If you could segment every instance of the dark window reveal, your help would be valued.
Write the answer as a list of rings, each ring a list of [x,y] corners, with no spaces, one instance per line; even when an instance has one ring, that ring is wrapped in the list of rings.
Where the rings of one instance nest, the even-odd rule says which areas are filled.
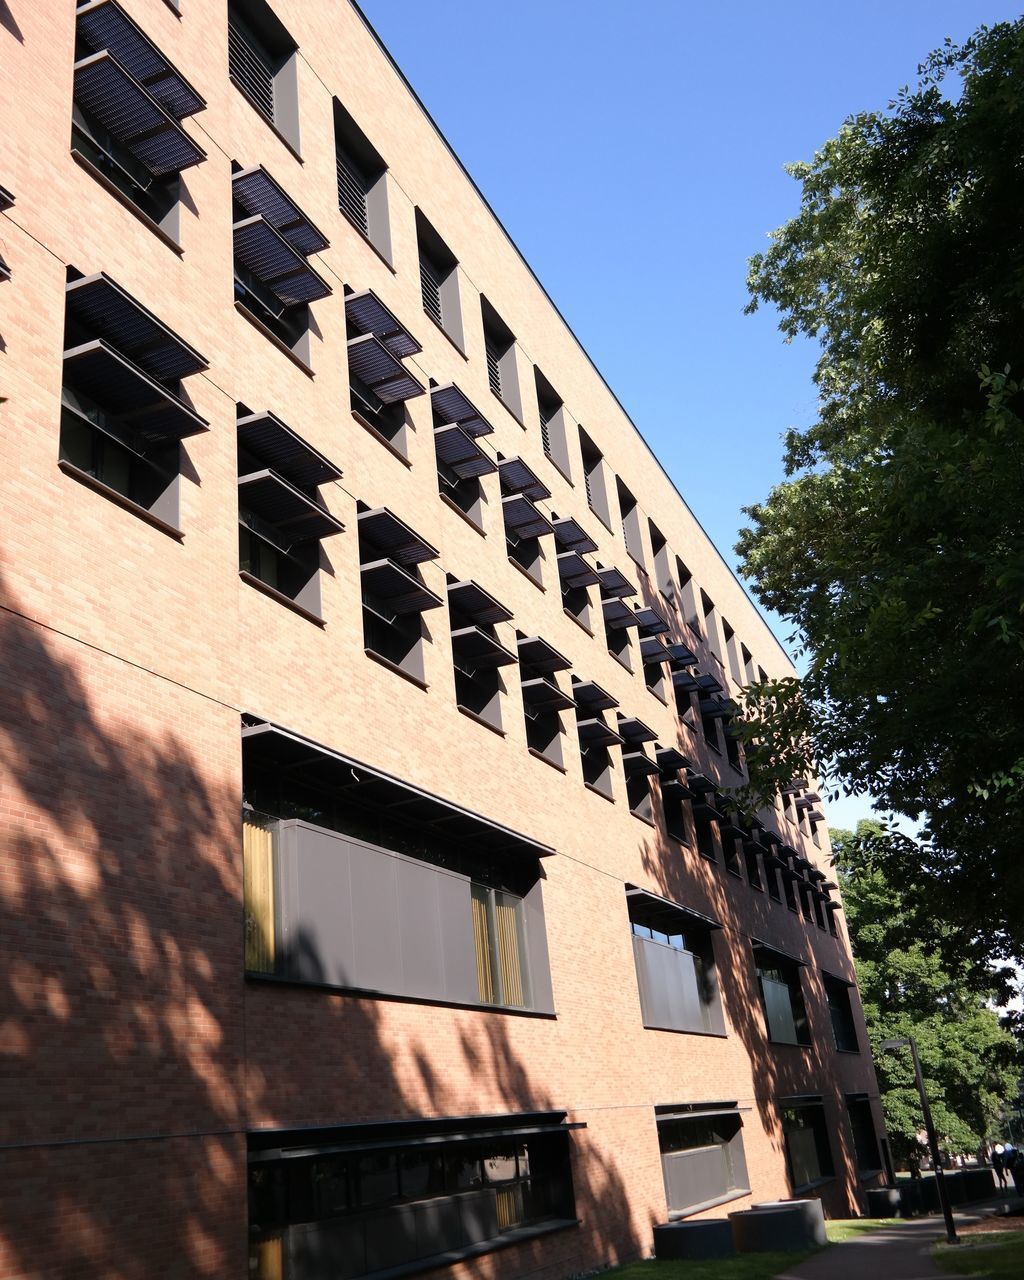
[[[803,1102],[782,1108],[782,1124],[788,1171],[794,1193],[834,1176],[834,1166],[823,1107],[821,1100]]]

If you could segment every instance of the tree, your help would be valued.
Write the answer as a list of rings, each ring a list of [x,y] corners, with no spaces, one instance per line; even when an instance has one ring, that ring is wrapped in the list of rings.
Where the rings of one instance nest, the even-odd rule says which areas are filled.
[[[940,945],[943,928],[922,914],[919,902],[893,886],[886,876],[885,861],[871,856],[872,840],[883,834],[880,823],[862,820],[855,833],[837,829],[831,834],[870,1042],[874,1054],[887,1127],[897,1161],[906,1161],[913,1153],[923,1121],[909,1053],[880,1052],[880,1041],[914,1035],[917,1043],[937,1132],[953,1152],[972,1151],[994,1130],[1004,1102],[1015,1097],[1022,1060],[1020,1043],[1002,1026],[989,1001],[1006,993],[999,974],[986,974],[968,960],[947,960]]]
[[[786,480],[752,508],[737,546],[743,570],[763,604],[791,619],[808,669],[801,686],[785,681],[752,686],[744,699],[753,791],[763,798],[813,762],[830,785],[876,797],[879,807],[924,823],[920,844],[890,839],[888,876],[927,895],[932,910],[970,934],[982,920],[993,955],[1024,955],[1024,864],[1017,847],[1024,811],[1024,291],[1024,19],[981,29],[961,48],[948,43],[922,66],[917,88],[903,90],[886,113],[853,116],[810,162],[789,166],[802,188],[800,211],[749,264],[750,311],[763,302],[777,306],[786,339],[808,335],[822,347],[815,374],[821,404],[815,424],[786,433]],[[953,73],[959,76],[959,96],[942,92]]]

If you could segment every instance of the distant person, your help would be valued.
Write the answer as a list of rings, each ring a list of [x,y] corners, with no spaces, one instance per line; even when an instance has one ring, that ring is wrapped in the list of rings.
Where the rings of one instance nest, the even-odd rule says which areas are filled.
[[[993,1147],[992,1154],[992,1166],[999,1189],[1004,1190],[1006,1186],[1006,1160],[1005,1149],[1002,1143],[998,1143]]]
[[[1015,1191],[1018,1196],[1024,1197],[1024,1149],[1018,1147],[1014,1152],[1012,1164],[1008,1165],[1013,1180]]]

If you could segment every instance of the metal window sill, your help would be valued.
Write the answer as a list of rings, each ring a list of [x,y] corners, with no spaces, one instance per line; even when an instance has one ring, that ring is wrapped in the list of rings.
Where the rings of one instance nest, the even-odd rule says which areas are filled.
[[[483,527],[458,506],[446,493],[438,492],[439,499],[448,507],[452,510],[472,529],[480,536],[486,538],[487,535]]]
[[[398,272],[392,263],[384,254],[367,234],[339,203],[337,207],[339,212],[360,238],[373,252],[394,276]]]
[[[180,529],[162,520],[147,509],[66,460],[58,459],[58,468],[65,474],[124,509],[181,544],[185,535]]]
[[[280,338],[268,327],[248,308],[237,299],[234,303],[235,310],[241,315],[279,350],[285,355],[305,374],[312,380],[315,376],[314,371]]]
[[[424,313],[431,322],[443,335],[465,361],[469,362],[469,357],[456,340],[440,322],[424,308]]]
[[[407,468],[412,468],[412,462],[397,446],[375,427],[371,421],[353,407],[351,411],[354,419],[358,423],[400,462]]]
[[[589,626],[569,610],[563,607],[563,613],[569,618],[587,634],[593,639],[594,633]]]
[[[457,708],[460,713],[498,736],[504,738],[506,734],[505,730],[469,708],[461,704],[456,703]]]
[[[300,164],[304,164],[303,157],[290,139],[280,130],[276,124],[253,99],[246,91],[242,83],[229,73],[229,80],[240,94],[252,108],[258,116],[282,143],[292,155]]]
[[[494,397],[510,415],[517,424],[525,431],[526,425],[517,413],[499,393],[494,391],[492,386],[491,393]]]
[[[614,795],[610,792],[605,792],[589,782],[584,781],[584,785],[586,789],[610,803],[615,804]]]
[[[239,570],[239,577],[242,581],[266,596],[274,600],[322,629],[326,627],[326,623],[322,617],[305,608],[293,599],[247,571]]]
[[[567,770],[565,766],[550,758],[534,748],[528,746],[528,753],[533,757],[543,762],[563,775],[567,774]]]
[[[793,1192],[794,1196],[818,1188],[836,1180],[835,1175],[829,1175],[817,1179],[811,1182],[794,1187]]]
[[[368,648],[364,648],[364,654],[371,660],[404,679],[422,690],[426,691],[429,686],[425,681],[406,670],[398,664],[373,650]]]
[[[644,1029],[653,1030],[675,1035],[690,1035],[716,1039],[728,1039],[728,1033],[724,1031],[712,1031],[705,1029],[659,1026],[643,1023]]]
[[[538,589],[543,592],[546,592],[546,588],[541,580],[533,574],[516,560],[509,556],[508,559],[510,564],[524,576]]]
[[[670,1210],[668,1217],[670,1222],[681,1221],[692,1215],[720,1205],[741,1199],[751,1194],[751,1189],[745,1187],[732,1189],[724,1195],[707,1200],[680,1210]]]
[[[180,258],[184,256],[184,251],[181,245],[175,240],[156,222],[137,205],[113,182],[77,148],[72,147],[70,153],[75,163],[92,177],[102,186],[129,212]]]

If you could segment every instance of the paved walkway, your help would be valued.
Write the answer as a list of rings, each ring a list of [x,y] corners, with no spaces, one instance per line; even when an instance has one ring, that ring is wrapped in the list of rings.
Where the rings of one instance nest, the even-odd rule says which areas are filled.
[[[939,1240],[945,1240],[945,1225],[941,1215],[911,1220],[832,1246],[804,1262],[781,1273],[776,1280],[935,1280],[950,1274],[940,1270],[930,1256],[931,1247]],[[969,1212],[957,1212],[954,1216],[957,1226],[974,1222],[1010,1203],[1021,1204],[1011,1193],[1009,1197],[995,1197],[972,1207]]]

